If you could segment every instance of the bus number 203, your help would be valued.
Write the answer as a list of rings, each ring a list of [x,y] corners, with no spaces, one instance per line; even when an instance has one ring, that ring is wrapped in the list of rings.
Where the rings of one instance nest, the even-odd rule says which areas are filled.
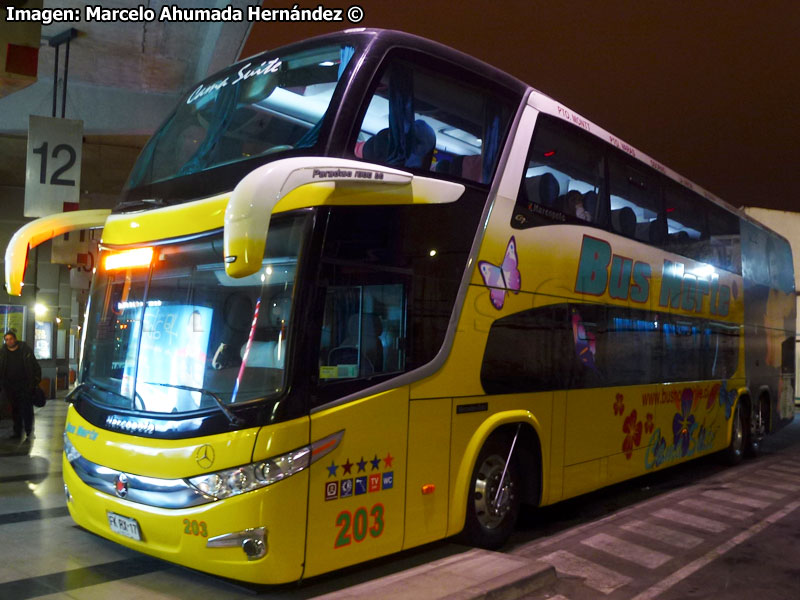
[[[379,503],[372,506],[368,515],[366,507],[360,507],[352,513],[347,510],[340,512],[336,518],[336,525],[340,529],[333,548],[341,548],[349,545],[353,539],[358,543],[362,542],[368,534],[374,538],[378,538],[384,531],[384,506]]]
[[[207,525],[205,521],[199,521],[199,522],[195,520],[183,519],[184,530],[184,534],[205,537],[207,537],[208,533],[207,529]]]

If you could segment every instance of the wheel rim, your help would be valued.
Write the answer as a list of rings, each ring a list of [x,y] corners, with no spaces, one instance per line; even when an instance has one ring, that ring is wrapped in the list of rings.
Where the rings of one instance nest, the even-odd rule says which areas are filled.
[[[493,529],[501,525],[511,510],[515,496],[515,483],[512,478],[510,470],[506,470],[499,496],[498,491],[506,461],[498,455],[491,455],[484,460],[478,470],[475,481],[474,494],[475,511],[478,522],[486,529]]]

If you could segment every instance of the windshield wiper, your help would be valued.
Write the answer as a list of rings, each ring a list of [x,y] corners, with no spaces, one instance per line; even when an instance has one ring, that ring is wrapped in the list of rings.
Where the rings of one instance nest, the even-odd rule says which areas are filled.
[[[146,385],[155,385],[193,392],[197,392],[211,397],[223,413],[233,425],[241,425],[245,423],[245,421],[236,415],[227,407],[219,396],[213,392],[206,389],[183,385],[163,383],[147,382],[142,382]]]
[[[76,386],[65,396],[64,401],[67,403],[73,403],[76,396],[78,396],[82,392],[90,388],[90,385],[82,382]]]
[[[75,387],[65,398],[65,401],[69,403],[73,402],[74,397],[83,391],[90,389],[95,389],[112,394],[125,400],[131,401],[131,398],[115,390],[98,384],[94,382],[82,382]],[[144,408],[144,401],[138,392],[134,392],[134,406],[138,400],[141,404],[143,410]]]

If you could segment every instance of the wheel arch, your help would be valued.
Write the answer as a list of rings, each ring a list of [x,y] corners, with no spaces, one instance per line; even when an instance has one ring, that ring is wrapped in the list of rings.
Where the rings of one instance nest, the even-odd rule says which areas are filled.
[[[507,435],[513,438],[517,425],[521,425],[520,433],[514,453],[519,461],[523,479],[523,502],[537,504],[544,495],[547,478],[545,477],[541,446],[541,425],[535,415],[528,410],[514,410],[493,414],[477,428],[468,442],[456,471],[456,477],[452,490],[448,523],[448,535],[455,535],[465,527],[467,502],[471,477],[479,454],[487,440],[494,435]],[[530,477],[529,473],[537,473],[536,477]]]
[[[737,389],[737,395],[735,404],[733,408],[737,405],[740,405],[740,410],[744,410],[747,426],[752,422],[752,417],[753,403],[752,399],[753,395],[749,387],[741,387]],[[728,444],[731,439],[733,427],[733,422],[731,418],[727,424],[726,441]]]

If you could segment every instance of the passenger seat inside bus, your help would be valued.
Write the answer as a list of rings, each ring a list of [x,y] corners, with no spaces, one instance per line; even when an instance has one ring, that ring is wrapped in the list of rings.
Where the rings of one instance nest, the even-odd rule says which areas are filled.
[[[611,211],[611,222],[614,232],[618,233],[627,237],[634,238],[636,237],[636,231],[637,221],[635,213],[630,207],[625,206],[623,208]]]
[[[434,150],[436,145],[436,136],[434,130],[424,120],[418,119],[414,123],[414,143],[402,165],[393,165],[403,167],[430,170]],[[388,164],[390,148],[390,129],[385,127],[364,143],[361,153],[365,160],[381,164]]]
[[[661,214],[654,220],[650,221],[649,226],[648,234],[647,238],[651,244],[661,246],[665,244],[667,233],[667,225],[665,216]]]
[[[550,173],[544,173],[544,174],[524,179],[528,202],[534,203],[551,208],[556,208],[556,199],[558,198],[560,190],[558,182],[554,175]]]
[[[382,324],[379,316],[372,314],[364,314],[361,323],[360,341],[361,375],[370,375],[374,373],[383,371],[383,344],[380,338],[382,331]],[[330,350],[328,358],[328,365],[336,365],[355,364],[359,363],[359,314],[352,314],[348,319],[346,336],[339,346]]]

